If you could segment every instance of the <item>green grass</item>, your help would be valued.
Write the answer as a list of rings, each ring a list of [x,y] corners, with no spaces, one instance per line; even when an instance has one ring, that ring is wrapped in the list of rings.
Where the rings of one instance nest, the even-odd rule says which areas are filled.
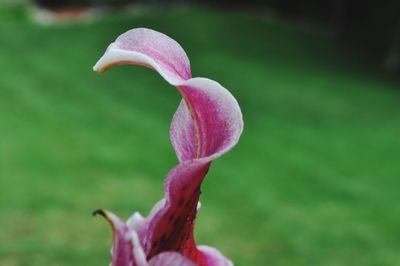
[[[356,52],[340,49],[325,29],[282,22],[271,19],[197,9],[179,9],[164,12],[158,11],[134,15],[115,15],[84,24],[44,26],[10,20],[0,23],[0,227],[0,265],[108,265],[111,240],[110,228],[102,219],[91,217],[91,212],[100,207],[112,210],[125,219],[136,210],[146,215],[154,203],[162,197],[162,182],[165,175],[177,162],[168,137],[170,120],[180,100],[178,93],[155,73],[143,68],[127,66],[116,68],[103,75],[98,75],[90,70],[111,40],[129,28],[144,26],[164,32],[180,42],[190,57],[194,76],[204,76],[217,80],[233,93],[241,105],[245,121],[245,129],[238,147],[214,163],[203,185],[202,208],[197,220],[196,237],[199,243],[217,247],[238,265],[398,265],[400,258],[400,178],[400,85],[365,65]]]

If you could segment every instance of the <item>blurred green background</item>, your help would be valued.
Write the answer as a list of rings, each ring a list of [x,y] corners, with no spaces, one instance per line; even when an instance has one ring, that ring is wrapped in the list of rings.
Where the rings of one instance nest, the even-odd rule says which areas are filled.
[[[360,52],[360,47],[344,46],[336,41],[334,32],[317,21],[285,19],[270,12],[231,10],[200,5],[134,6],[128,9],[100,12],[74,22],[67,22],[69,15],[58,21],[37,19],[38,9],[23,3],[16,5],[2,3],[0,10],[0,265],[109,265],[112,230],[101,218],[91,218],[91,211],[104,207],[126,219],[136,210],[146,215],[156,201],[162,197],[163,178],[177,161],[169,140],[168,130],[172,116],[180,100],[178,93],[155,72],[138,67],[124,66],[113,69],[103,76],[93,73],[92,67],[110,42],[129,28],[148,27],[166,33],[182,45],[190,58],[193,75],[215,79],[231,91],[241,105],[245,122],[245,130],[237,147],[214,163],[203,185],[202,208],[197,218],[196,237],[198,243],[217,247],[238,265],[400,265],[400,165],[400,81],[372,63]]]

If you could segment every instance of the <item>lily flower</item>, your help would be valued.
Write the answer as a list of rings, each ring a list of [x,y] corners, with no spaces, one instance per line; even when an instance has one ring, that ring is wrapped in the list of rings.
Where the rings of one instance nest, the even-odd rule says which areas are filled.
[[[144,66],[156,71],[170,84],[176,87],[183,99],[173,117],[170,129],[170,139],[179,161],[177,165],[168,173],[164,185],[164,199],[157,203],[146,219],[136,212],[125,224],[117,216],[107,211],[99,210],[94,213],[104,216],[112,226],[114,232],[112,252],[112,266],[162,266],[172,265],[181,266],[198,265],[223,266],[233,265],[231,261],[226,258],[217,250],[211,247],[196,245],[193,234],[195,217],[199,208],[200,186],[209,169],[211,162],[231,149],[238,141],[243,129],[242,113],[236,99],[223,87],[218,82],[205,78],[192,78],[189,61],[185,52],[177,42],[162,33],[150,29],[138,28],[127,31],[110,44],[104,54],[94,66],[94,71],[103,72],[116,65],[131,64]]]

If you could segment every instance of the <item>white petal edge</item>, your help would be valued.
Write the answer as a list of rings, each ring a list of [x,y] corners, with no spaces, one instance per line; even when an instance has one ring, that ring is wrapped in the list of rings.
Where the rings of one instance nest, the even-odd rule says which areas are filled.
[[[148,67],[157,71],[166,81],[172,85],[176,86],[183,81],[179,76],[174,73],[169,72],[159,64],[152,58],[142,53],[133,51],[129,51],[120,49],[113,48],[109,48],[104,54],[97,62],[93,68],[93,70],[100,73],[105,71],[113,66],[123,64],[127,64],[140,65]]]
[[[234,264],[228,259],[224,256],[223,256],[221,252],[214,248],[209,246],[201,245],[199,247],[198,245],[198,250],[204,254],[207,260],[207,265],[210,266],[233,266]]]

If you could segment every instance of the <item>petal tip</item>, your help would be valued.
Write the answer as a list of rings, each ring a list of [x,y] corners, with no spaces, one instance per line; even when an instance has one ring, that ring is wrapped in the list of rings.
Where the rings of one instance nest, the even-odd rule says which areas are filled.
[[[104,218],[114,227],[115,224],[119,222],[118,216],[117,218],[113,213],[112,213],[102,209],[98,209],[94,211],[93,210],[92,216],[100,215],[101,216]]]
[[[114,231],[115,231],[120,228],[124,227],[125,224],[115,215],[111,212],[101,209],[96,209],[92,214],[93,216],[100,215],[104,218],[106,219],[106,220],[111,226],[113,230]]]
[[[99,62],[98,61],[95,65],[94,67],[93,65],[93,71],[97,72],[98,73],[104,73],[108,68],[105,66],[100,66]]]
[[[106,212],[102,209],[98,209],[92,212],[92,216],[95,216],[100,215],[106,218],[107,216]]]

